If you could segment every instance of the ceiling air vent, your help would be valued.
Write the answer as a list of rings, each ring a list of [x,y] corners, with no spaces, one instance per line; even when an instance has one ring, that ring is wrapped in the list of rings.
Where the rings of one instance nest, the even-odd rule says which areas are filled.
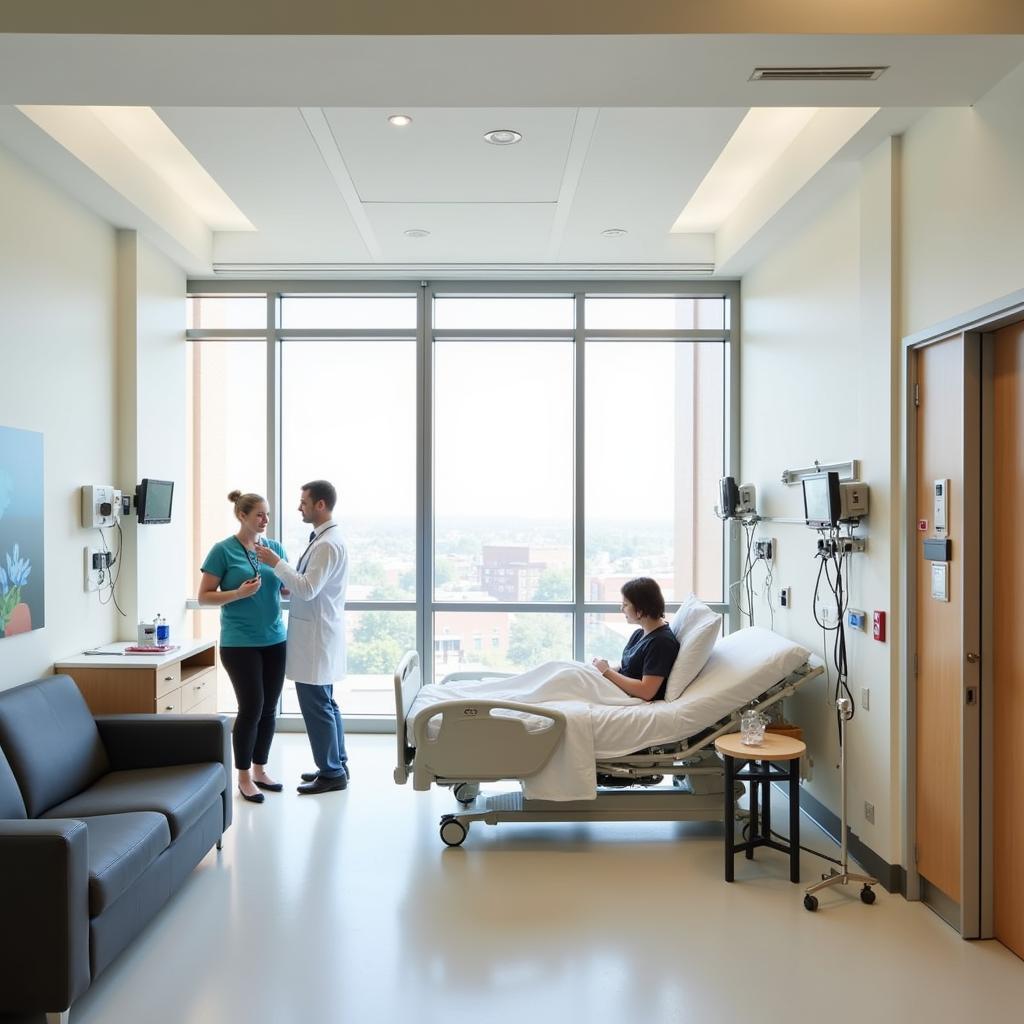
[[[750,77],[749,81],[865,81],[876,80],[889,66],[841,66],[819,67],[808,66],[806,67],[756,67]]]

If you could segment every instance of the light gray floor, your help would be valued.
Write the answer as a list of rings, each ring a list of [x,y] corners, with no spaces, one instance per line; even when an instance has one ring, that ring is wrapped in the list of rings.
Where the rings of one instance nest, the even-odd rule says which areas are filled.
[[[827,893],[816,916],[802,909],[802,888],[789,884],[786,857],[761,850],[755,863],[737,860],[737,882],[723,883],[720,825],[475,825],[464,848],[447,850],[437,836],[438,817],[454,803],[447,792],[418,793],[392,783],[393,736],[351,736],[353,782],[350,791],[314,797],[270,793],[262,807],[236,801],[236,818],[220,855],[210,854],[163,913],[72,1009],[71,1024],[280,1024],[284,1022],[358,1022],[534,1024],[578,1019],[601,1024],[644,1022],[883,1022],[1017,1019],[1024,1001],[1024,964],[995,942],[965,943],[928,909],[881,891],[874,907],[861,905],[854,889]],[[276,739],[272,765],[289,784],[310,764],[304,735],[287,734]],[[804,882],[819,878],[823,863],[805,855]],[[804,840],[828,848],[804,818]],[[782,798],[775,820],[785,822]]]

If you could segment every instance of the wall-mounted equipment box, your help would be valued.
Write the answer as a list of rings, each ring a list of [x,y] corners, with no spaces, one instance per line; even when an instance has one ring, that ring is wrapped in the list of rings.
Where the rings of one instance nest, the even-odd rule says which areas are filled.
[[[86,528],[100,528],[113,526],[119,521],[121,513],[122,492],[109,485],[82,485],[81,492],[82,526]]]
[[[951,540],[947,538],[925,538],[923,544],[924,558],[929,561],[936,562],[947,562],[951,561]]]

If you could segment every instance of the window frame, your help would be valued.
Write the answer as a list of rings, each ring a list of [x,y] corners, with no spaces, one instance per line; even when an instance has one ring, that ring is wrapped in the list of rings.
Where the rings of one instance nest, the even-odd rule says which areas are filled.
[[[186,297],[257,294],[266,298],[266,329],[187,329],[186,341],[260,339],[266,343],[267,379],[267,481],[272,508],[282,507],[281,478],[281,347],[290,340],[414,340],[416,344],[416,421],[418,429],[416,452],[416,601],[350,601],[346,607],[354,611],[414,611],[424,682],[433,682],[434,659],[423,654],[434,650],[434,615],[440,611],[571,614],[574,656],[583,657],[587,615],[619,611],[618,604],[586,601],[584,472],[586,351],[587,341],[648,341],[717,342],[724,345],[724,472],[737,477],[739,466],[739,282],[732,280],[547,280],[328,281],[324,280],[189,280]],[[463,338],[505,340],[569,340],[574,346],[574,402],[573,599],[565,602],[446,602],[434,600],[433,414],[434,342]],[[510,297],[517,296],[572,296],[575,308],[575,327],[544,330],[443,329],[433,327],[434,300],[438,297]],[[584,321],[587,296],[721,298],[727,304],[722,329],[637,330],[587,329]],[[282,329],[280,300],[290,295],[403,296],[416,298],[416,328],[382,329]],[[738,531],[729,526],[723,547],[722,601],[709,605],[726,618],[726,631],[738,627],[738,616],[728,583],[739,575],[740,553]],[[353,723],[377,729],[388,721],[377,716],[353,716]],[[271,530],[275,538],[280,519],[273,517]]]

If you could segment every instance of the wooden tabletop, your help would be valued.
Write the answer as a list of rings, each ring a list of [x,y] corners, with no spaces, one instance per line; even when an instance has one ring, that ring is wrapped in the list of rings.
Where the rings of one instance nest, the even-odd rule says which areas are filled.
[[[766,732],[762,743],[758,745],[747,745],[742,743],[740,733],[727,734],[718,738],[715,742],[715,748],[719,753],[730,756],[750,760],[772,761],[791,760],[802,756],[806,749],[805,743],[792,737],[775,733]]]

